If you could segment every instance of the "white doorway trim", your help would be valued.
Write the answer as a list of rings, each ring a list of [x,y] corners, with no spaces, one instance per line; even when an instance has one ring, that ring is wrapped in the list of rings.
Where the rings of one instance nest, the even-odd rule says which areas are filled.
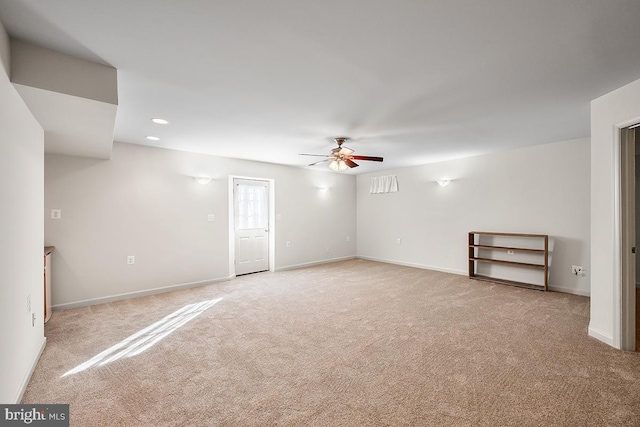
[[[635,351],[635,305],[636,271],[636,259],[635,250],[631,251],[636,245],[636,218],[635,205],[636,201],[635,192],[635,143],[635,130],[622,129],[620,141],[621,147],[621,177],[620,181],[621,191],[621,215],[620,219],[621,229],[621,243],[620,247],[621,263],[621,320],[620,325],[621,343],[621,349]]]
[[[243,179],[269,182],[269,231],[269,271],[275,271],[275,235],[276,231],[275,216],[275,179],[234,175],[229,175],[228,180],[228,216],[229,264],[229,277],[236,277],[235,260],[235,232],[234,197],[233,184],[235,179]]]

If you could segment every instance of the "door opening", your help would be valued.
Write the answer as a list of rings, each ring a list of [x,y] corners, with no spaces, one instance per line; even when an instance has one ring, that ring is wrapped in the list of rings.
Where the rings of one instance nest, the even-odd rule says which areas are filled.
[[[628,138],[634,140],[635,153],[634,158],[635,174],[634,172],[635,182],[634,180],[635,188],[634,194],[635,198],[635,219],[634,223],[635,227],[635,245],[640,242],[640,185],[637,184],[640,183],[640,129],[636,126],[626,131],[634,134]],[[636,245],[635,255],[635,295],[630,296],[635,299],[635,351],[640,353],[640,282],[638,273],[640,270],[640,251]]]
[[[269,242],[270,226],[270,182],[266,180],[233,178],[233,231],[235,276],[270,270]]]
[[[638,341],[640,334],[637,333],[639,316],[637,312],[637,302],[638,294],[636,269],[639,268],[636,250],[637,233],[640,229],[640,224],[637,217],[640,212],[640,206],[636,206],[640,201],[640,197],[637,193],[636,183],[640,177],[636,160],[636,152],[640,155],[640,150],[636,150],[636,131],[633,127],[621,129],[620,148],[620,199],[621,203],[620,210],[621,238],[620,242],[621,266],[621,326],[621,349],[626,350],[636,350],[640,349]]]

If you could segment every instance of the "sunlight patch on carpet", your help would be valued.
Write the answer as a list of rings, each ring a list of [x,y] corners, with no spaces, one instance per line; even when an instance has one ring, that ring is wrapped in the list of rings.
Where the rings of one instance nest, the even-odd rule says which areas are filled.
[[[151,347],[173,332],[193,319],[223,299],[219,298],[214,300],[209,300],[187,305],[180,309],[166,316],[162,319],[132,335],[62,375],[62,377],[81,372],[93,366],[102,366],[124,357],[130,357],[138,355]]]

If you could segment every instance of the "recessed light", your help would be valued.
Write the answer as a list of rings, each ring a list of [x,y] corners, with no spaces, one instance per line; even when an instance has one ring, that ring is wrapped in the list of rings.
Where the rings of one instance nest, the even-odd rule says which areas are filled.
[[[167,120],[160,118],[152,118],[151,121],[157,124],[160,124],[165,125],[169,123]]]
[[[146,136],[146,139],[153,141],[159,141],[160,139],[159,137],[153,136]]]

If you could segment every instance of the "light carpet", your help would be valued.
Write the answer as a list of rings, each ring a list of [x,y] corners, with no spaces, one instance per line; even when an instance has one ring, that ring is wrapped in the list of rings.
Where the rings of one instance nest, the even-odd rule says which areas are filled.
[[[348,261],[285,272],[255,274],[213,285],[111,303],[55,312],[44,330],[49,341],[24,396],[23,403],[70,403],[71,426],[419,426],[597,426],[640,425],[640,356],[636,353],[618,351],[588,336],[589,298],[567,294],[535,291],[470,280],[463,276],[361,260]]]

